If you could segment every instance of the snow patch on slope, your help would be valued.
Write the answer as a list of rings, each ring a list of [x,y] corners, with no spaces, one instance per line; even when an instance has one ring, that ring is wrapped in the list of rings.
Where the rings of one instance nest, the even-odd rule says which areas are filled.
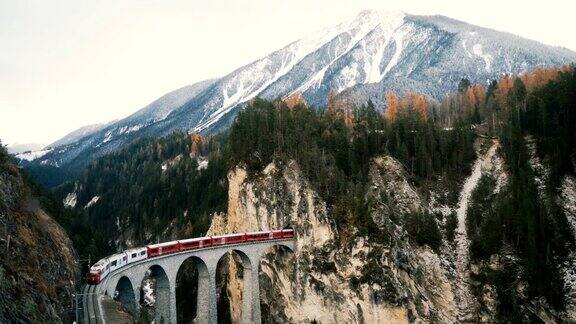
[[[397,65],[404,49],[404,45],[403,45],[405,37],[409,34],[409,28],[399,28],[393,35],[393,40],[395,43],[395,52],[385,69],[380,76],[381,81],[388,73],[391,69]]]
[[[366,77],[365,83],[375,83],[380,82],[387,73],[393,66],[387,67],[384,72],[379,69],[384,56],[385,50],[393,38],[396,42],[396,38],[393,36],[397,32],[404,23],[405,15],[404,13],[394,13],[392,14],[385,14],[382,18],[382,23],[378,26],[381,29],[386,40],[377,50],[370,59],[365,67]],[[399,60],[397,56],[396,61]]]
[[[22,160],[31,161],[37,159],[45,155],[51,151],[52,151],[52,148],[51,148],[44,150],[34,151],[17,154],[16,153],[15,157]]]
[[[534,172],[534,180],[536,184],[539,198],[544,199],[546,198],[545,194],[546,190],[546,184],[549,178],[549,170],[545,167],[537,154],[536,142],[533,136],[529,135],[525,137],[526,145],[528,149],[529,157],[529,163]]]
[[[198,163],[197,170],[198,171],[202,170],[207,169],[209,162],[207,159],[198,159]]]
[[[576,235],[576,179],[571,176],[567,176],[563,181],[561,187],[561,204],[564,209],[569,223],[574,234]]]
[[[485,63],[485,68],[487,72],[490,72],[491,70],[492,59],[492,55],[483,52],[483,48],[481,44],[475,44],[472,49],[474,53],[475,54],[483,59]]]
[[[467,41],[468,40],[464,39],[462,41],[462,46],[466,53],[469,58],[472,58],[472,54],[468,49],[466,45]]]
[[[77,202],[77,197],[76,192],[72,192],[68,194],[63,201],[64,206],[66,207],[73,208],[76,206]]]
[[[118,130],[118,134],[126,134],[137,131],[143,127],[143,125],[139,124],[138,125],[130,126],[125,126],[121,127],[119,131]]]
[[[92,206],[99,201],[100,197],[99,196],[95,196],[85,205],[84,209],[88,208]]]
[[[394,54],[382,74],[381,79],[388,74],[389,71],[395,66],[396,66],[402,54],[403,50],[403,45],[404,39],[409,33],[408,29],[400,29],[394,34],[393,38],[395,43],[396,49]]]

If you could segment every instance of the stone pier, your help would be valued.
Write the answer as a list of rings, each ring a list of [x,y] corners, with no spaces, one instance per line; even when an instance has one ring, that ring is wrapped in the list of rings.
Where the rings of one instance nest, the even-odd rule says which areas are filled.
[[[140,261],[122,268],[107,276],[97,287],[97,293],[114,297],[121,302],[134,316],[138,316],[142,282],[148,273],[150,277],[156,280],[157,297],[156,304],[156,323],[162,322],[175,324],[177,320],[176,297],[176,279],[180,268],[185,261],[190,258],[198,271],[197,323],[216,324],[218,317],[217,310],[216,269],[219,261],[230,251],[239,254],[243,267],[244,286],[243,291],[243,323],[261,323],[259,279],[259,268],[261,256],[277,245],[283,246],[293,251],[294,247],[294,238],[278,240],[254,242],[232,245],[225,245],[198,250],[182,252]],[[96,314],[106,324],[106,314]]]

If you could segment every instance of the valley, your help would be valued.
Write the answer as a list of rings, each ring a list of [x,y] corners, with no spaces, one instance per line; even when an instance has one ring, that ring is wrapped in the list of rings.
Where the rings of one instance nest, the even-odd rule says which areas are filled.
[[[132,323],[576,323],[576,52],[437,15],[424,16],[398,12],[366,10],[334,26],[312,33],[221,77],[193,83],[170,92],[128,116],[109,122],[85,126],[43,147],[10,153],[0,144],[0,323],[72,323]]]

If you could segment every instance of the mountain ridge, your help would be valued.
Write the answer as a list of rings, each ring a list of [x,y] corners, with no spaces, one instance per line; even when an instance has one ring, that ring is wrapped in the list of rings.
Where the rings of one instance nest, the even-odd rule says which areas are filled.
[[[566,49],[546,45],[507,33],[473,25],[443,16],[419,16],[402,13],[390,13],[364,10],[352,19],[302,38],[251,63],[245,65],[218,79],[202,81],[169,93],[128,117],[113,124],[72,144],[59,147],[33,162],[56,166],[68,165],[79,169],[91,160],[125,146],[137,138],[165,136],[175,131],[196,132],[211,134],[225,131],[243,104],[256,97],[271,99],[282,98],[299,92],[311,106],[325,107],[330,91],[347,96],[353,103],[360,105],[370,99],[380,110],[385,107],[384,94],[388,91],[403,93],[410,91],[422,93],[434,99],[441,99],[446,93],[455,89],[461,78],[469,78],[471,82],[485,83],[502,75],[520,73],[537,67],[565,64],[576,61],[576,53]]]

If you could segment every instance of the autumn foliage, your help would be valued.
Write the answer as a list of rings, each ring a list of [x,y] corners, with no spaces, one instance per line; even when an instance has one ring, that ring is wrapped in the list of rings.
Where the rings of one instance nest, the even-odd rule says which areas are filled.
[[[391,122],[395,122],[399,114],[407,113],[411,111],[415,111],[418,115],[421,120],[425,121],[428,119],[428,115],[429,103],[427,99],[424,95],[418,94],[413,92],[407,93],[403,98],[399,98],[394,91],[389,91],[386,95],[387,107],[385,112],[385,116],[387,120]]]
[[[479,105],[485,101],[485,96],[486,92],[484,86],[477,84],[471,86],[465,91],[464,96],[465,102],[471,113],[474,109],[478,109]]]
[[[568,66],[560,66],[562,67],[546,68],[538,68],[529,73],[524,74],[520,77],[526,86],[527,90],[530,92],[538,88],[543,86],[549,82],[557,79],[561,72],[565,72],[569,71],[570,67]]]
[[[385,116],[388,121],[393,122],[395,121],[398,113],[399,107],[399,101],[398,96],[392,91],[390,91],[386,94],[387,108],[385,112]]]
[[[297,92],[294,93],[286,97],[282,100],[290,110],[298,106],[307,106],[305,99],[302,94],[303,93]]]
[[[193,158],[197,157],[200,150],[202,144],[204,140],[203,136],[197,133],[194,133],[190,135],[191,140],[190,153]]]

